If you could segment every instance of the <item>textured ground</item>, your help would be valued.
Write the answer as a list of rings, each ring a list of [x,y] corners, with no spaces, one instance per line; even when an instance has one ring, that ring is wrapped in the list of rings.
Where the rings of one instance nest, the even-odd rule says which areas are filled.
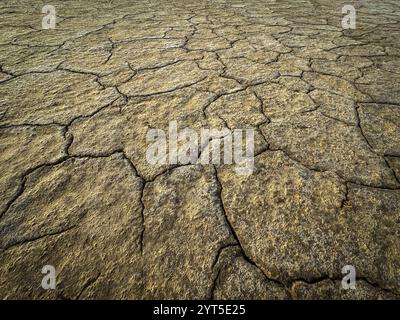
[[[41,7],[46,3],[5,0],[0,5],[0,298],[134,298],[232,298],[283,299],[336,298],[400,298],[400,3],[396,1],[363,1],[357,12],[357,29],[342,31],[342,2],[317,0],[213,1],[196,0],[142,1],[53,1],[58,17],[56,30],[41,30]],[[165,128],[175,119],[181,128],[257,128],[255,170],[251,176],[236,176],[233,166],[150,166],[146,161],[146,132],[151,128]],[[57,290],[41,289],[41,268],[48,263],[57,267]],[[346,291],[341,288],[342,266],[351,264],[357,269],[357,290]]]

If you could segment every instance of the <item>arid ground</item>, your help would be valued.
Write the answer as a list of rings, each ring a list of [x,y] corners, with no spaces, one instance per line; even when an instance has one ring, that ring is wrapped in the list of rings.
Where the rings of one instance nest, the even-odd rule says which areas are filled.
[[[52,1],[3,1],[0,8],[0,299],[14,299],[400,299],[400,2],[396,0],[369,1],[305,0],[154,0]],[[179,164],[151,165],[146,159],[147,133],[152,127],[168,131],[169,122],[177,120],[178,128],[255,129],[255,160],[253,174],[237,175],[234,164]],[[356,9],[356,29],[342,29],[343,4],[353,4]],[[42,7],[48,3],[56,9],[56,29],[42,29]],[[48,264],[56,269],[56,289],[44,290],[42,268]],[[344,290],[342,268],[348,264],[356,270],[356,289]]]

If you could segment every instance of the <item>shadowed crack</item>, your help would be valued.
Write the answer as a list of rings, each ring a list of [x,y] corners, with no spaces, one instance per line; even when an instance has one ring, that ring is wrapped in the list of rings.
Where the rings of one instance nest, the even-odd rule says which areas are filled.
[[[5,215],[13,203],[18,200],[19,197],[24,193],[26,181],[29,175],[35,171],[47,166],[51,166],[60,164],[70,158],[67,156],[65,156],[53,162],[49,163],[41,164],[24,172],[21,176],[20,182],[17,190],[13,197],[9,200],[5,206],[5,208],[2,213],[1,211],[0,218],[0,219]]]
[[[205,76],[200,79],[189,83],[178,85],[170,89],[156,92],[153,92],[148,94],[144,94],[128,95],[129,98],[140,97],[144,97],[148,98],[151,97],[168,93],[171,93],[175,91],[191,87],[207,79],[207,76]]]
[[[101,274],[101,272],[100,271],[97,275],[87,280],[86,282],[79,293],[76,297],[75,300],[79,300],[82,295],[90,286],[94,285],[99,278],[100,278]]]
[[[79,225],[77,224],[76,224],[69,227],[59,230],[45,234],[34,237],[21,240],[13,243],[3,248],[0,248],[1,252],[5,252],[7,250],[16,246],[23,245],[27,243],[28,243],[40,240],[44,238],[46,238],[50,236],[60,235],[73,229],[77,227]]]
[[[243,248],[238,236],[229,219],[223,203],[222,193],[223,191],[223,187],[221,182],[218,176],[218,172],[216,167],[214,165],[214,173],[215,177],[218,187],[218,195],[220,203],[221,208],[223,213],[225,222],[230,231],[231,235],[232,235],[236,242],[236,245],[239,247],[243,257],[247,262],[254,266],[259,270],[260,270],[267,280],[274,282],[280,285],[282,285],[282,283],[274,279],[269,279],[265,274],[261,268],[247,255]]]

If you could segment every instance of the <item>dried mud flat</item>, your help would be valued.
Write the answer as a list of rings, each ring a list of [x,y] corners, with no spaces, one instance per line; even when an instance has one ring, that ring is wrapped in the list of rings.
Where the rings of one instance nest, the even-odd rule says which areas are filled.
[[[357,29],[341,29],[343,1],[308,0],[256,1],[52,1],[58,14],[56,30],[41,30],[43,3],[32,6],[31,1],[2,1],[0,8],[0,260],[0,297],[4,299],[28,298],[37,299],[227,299],[400,299],[400,3],[396,1],[363,1],[357,8]],[[175,119],[181,128],[256,128],[255,172],[248,176],[236,176],[233,165],[210,165],[152,166],[146,162],[146,132],[151,128],[165,128]],[[43,291],[41,267],[50,264],[57,268],[57,289]],[[357,272],[356,290],[342,290],[342,266],[353,265]]]

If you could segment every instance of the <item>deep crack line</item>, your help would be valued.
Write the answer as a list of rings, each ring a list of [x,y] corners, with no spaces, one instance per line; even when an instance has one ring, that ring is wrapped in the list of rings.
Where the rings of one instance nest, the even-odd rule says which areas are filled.
[[[0,217],[0,219],[6,214],[14,202],[18,200],[19,197],[23,194],[25,190],[25,186],[28,176],[35,171],[38,170],[43,167],[47,166],[51,166],[59,164],[67,160],[69,158],[66,156],[64,156],[53,162],[41,164],[24,172],[21,176],[20,183],[16,192],[13,197],[9,200],[5,206],[5,209],[1,212]]]
[[[170,93],[187,88],[191,87],[205,80],[209,76],[206,76],[196,81],[190,83],[178,85],[173,88],[166,90],[157,92],[153,92],[148,94],[128,95],[130,96],[127,95],[128,98],[139,98],[143,97],[148,98],[154,96]]]
[[[238,247],[239,247],[243,257],[246,261],[257,268],[264,276],[267,280],[274,282],[282,286],[284,286],[282,283],[277,280],[268,278],[266,274],[264,272],[246,253],[243,248],[238,236],[229,219],[224,206],[222,195],[223,187],[219,177],[218,174],[217,168],[213,164],[215,177],[218,187],[218,197],[220,201],[221,208],[223,213],[225,222],[232,235],[237,243]]]
[[[10,245],[0,249],[4,252],[16,246],[23,245],[27,243],[28,243],[40,240],[47,237],[52,236],[59,235],[69,231],[77,227],[78,224],[76,224],[61,230],[59,230],[45,234],[39,235],[35,237],[30,238],[15,242]],[[81,217],[79,220],[80,220],[83,218]]]
[[[101,272],[100,272],[94,277],[89,279],[83,286],[81,290],[75,299],[76,300],[80,299],[80,298],[84,292],[98,280],[101,275]]]

